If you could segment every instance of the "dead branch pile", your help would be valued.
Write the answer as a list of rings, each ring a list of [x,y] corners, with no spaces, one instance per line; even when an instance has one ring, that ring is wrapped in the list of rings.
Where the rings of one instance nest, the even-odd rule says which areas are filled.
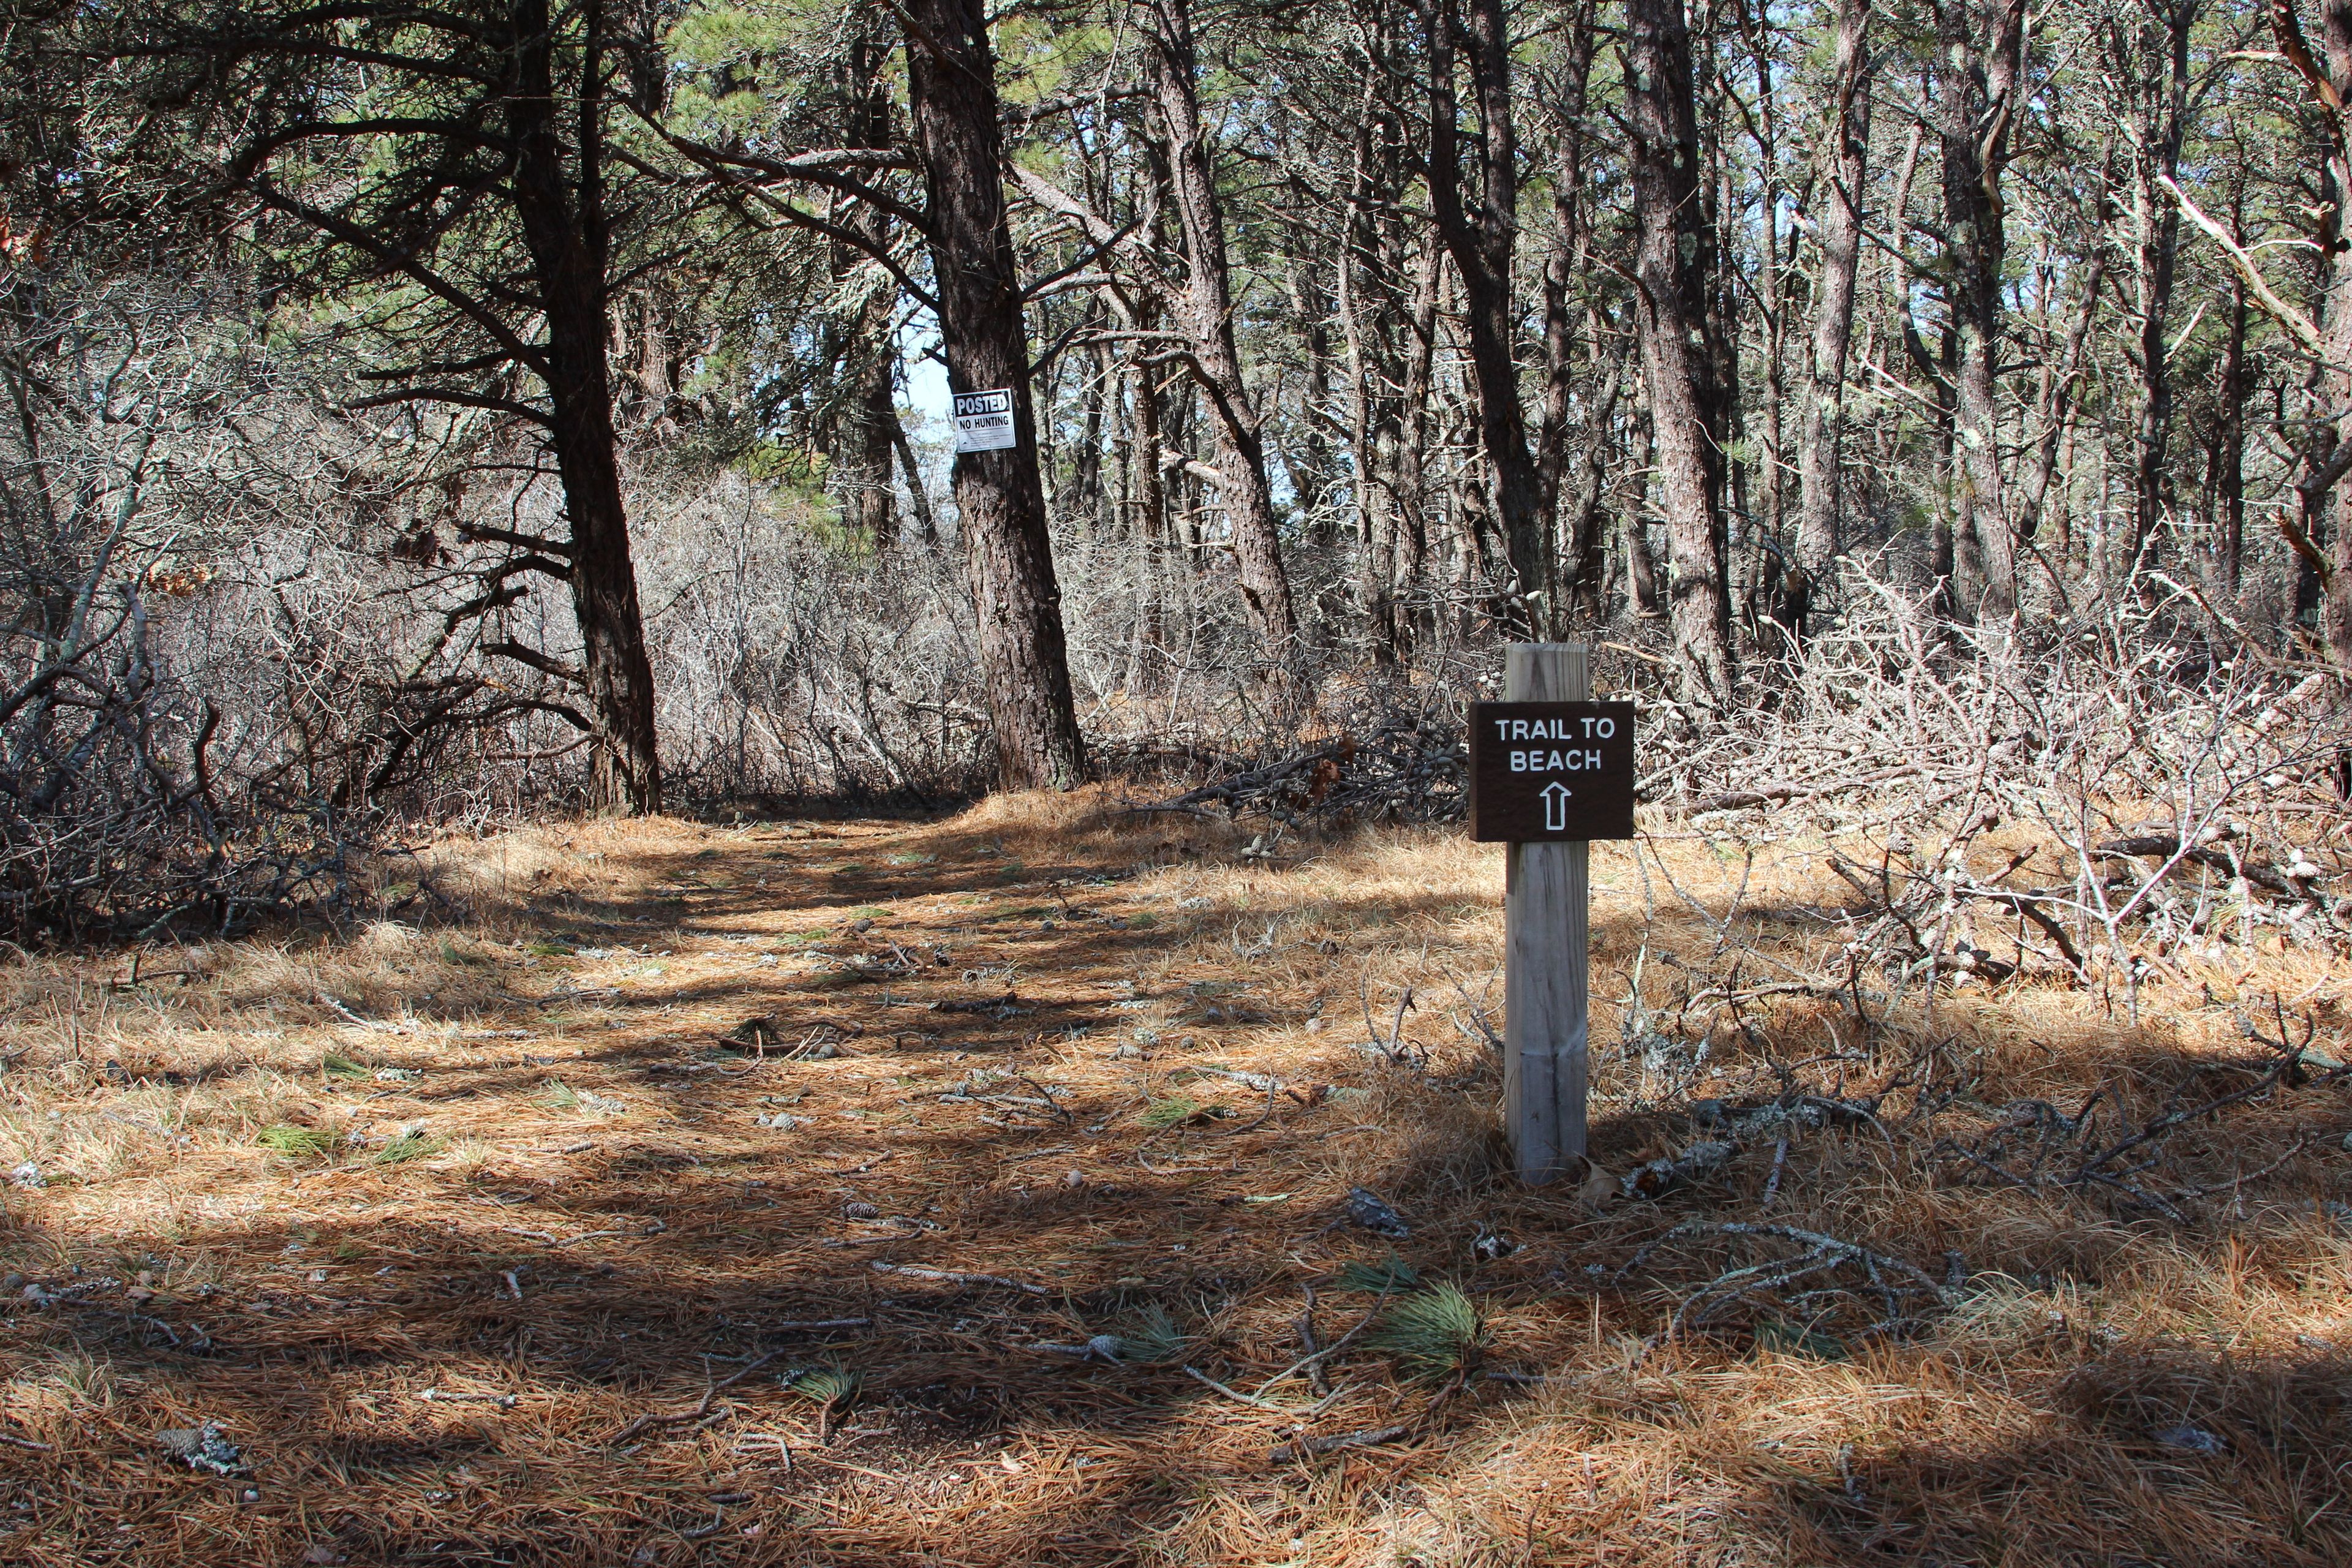
[[[1279,824],[1377,822],[1433,823],[1459,820],[1466,810],[1466,752],[1460,718],[1445,708],[1376,714],[1369,725],[1240,769],[1144,809],[1202,813],[1220,810],[1232,817],[1262,813]]]

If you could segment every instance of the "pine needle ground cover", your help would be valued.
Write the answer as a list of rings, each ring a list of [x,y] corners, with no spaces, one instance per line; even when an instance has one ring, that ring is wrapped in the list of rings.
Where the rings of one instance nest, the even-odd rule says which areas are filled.
[[[1601,1170],[1540,1192],[1506,1178],[1496,1121],[1500,856],[1446,834],[1373,833],[1263,851],[1203,822],[1081,798],[1009,798],[934,822],[577,825],[443,846],[383,921],[347,932],[8,963],[0,1084],[0,1560],[33,1564],[194,1563],[2324,1564],[2351,1560],[2352,1204],[2342,958],[2311,946],[2226,940],[2116,983],[2039,971],[1987,924],[1976,972],[1930,989],[1856,960],[1830,851],[1876,864],[1878,842],[1659,821],[1644,844],[1595,848],[1595,1150]],[[1992,864],[2030,846],[1991,837],[1969,851]]]

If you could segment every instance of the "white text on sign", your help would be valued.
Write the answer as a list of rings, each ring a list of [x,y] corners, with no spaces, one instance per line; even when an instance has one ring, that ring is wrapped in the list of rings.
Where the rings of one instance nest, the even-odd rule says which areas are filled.
[[[1615,721],[1608,716],[1526,720],[1498,719],[1494,721],[1497,740],[1504,742],[1539,740],[1571,741],[1580,739],[1612,739],[1615,733]]]
[[[1532,751],[1514,750],[1509,752],[1509,769],[1513,773],[1575,771],[1598,770],[1603,766],[1601,752],[1595,749],[1584,751]]]

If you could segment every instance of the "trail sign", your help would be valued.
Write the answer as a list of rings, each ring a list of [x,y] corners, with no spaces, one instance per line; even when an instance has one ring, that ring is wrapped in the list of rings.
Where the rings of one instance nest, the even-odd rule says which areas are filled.
[[[1010,388],[952,394],[955,449],[958,454],[1013,448],[1016,444],[1013,394]]]
[[[1634,705],[1628,701],[1552,701],[1474,702],[1470,718],[1471,807],[1474,840],[1522,843],[1631,838],[1634,836]]]
[[[1633,837],[1633,704],[1591,701],[1590,649],[1585,644],[1508,644],[1505,650],[1504,702],[1474,702],[1470,714],[1472,837],[1506,842],[1504,1119],[1516,1170],[1524,1182],[1538,1184],[1588,1175],[1590,839]]]

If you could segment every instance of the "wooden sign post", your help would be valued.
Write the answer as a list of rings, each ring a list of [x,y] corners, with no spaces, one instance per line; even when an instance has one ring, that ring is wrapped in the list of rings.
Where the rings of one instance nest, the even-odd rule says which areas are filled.
[[[1589,916],[1589,840],[1633,837],[1633,704],[1591,701],[1589,650],[1583,644],[1514,644],[1506,648],[1505,700],[1471,705],[1471,799],[1474,838],[1507,842],[1505,1093],[1507,1127],[1518,1175],[1531,1184],[1581,1172],[1587,1143]]]

